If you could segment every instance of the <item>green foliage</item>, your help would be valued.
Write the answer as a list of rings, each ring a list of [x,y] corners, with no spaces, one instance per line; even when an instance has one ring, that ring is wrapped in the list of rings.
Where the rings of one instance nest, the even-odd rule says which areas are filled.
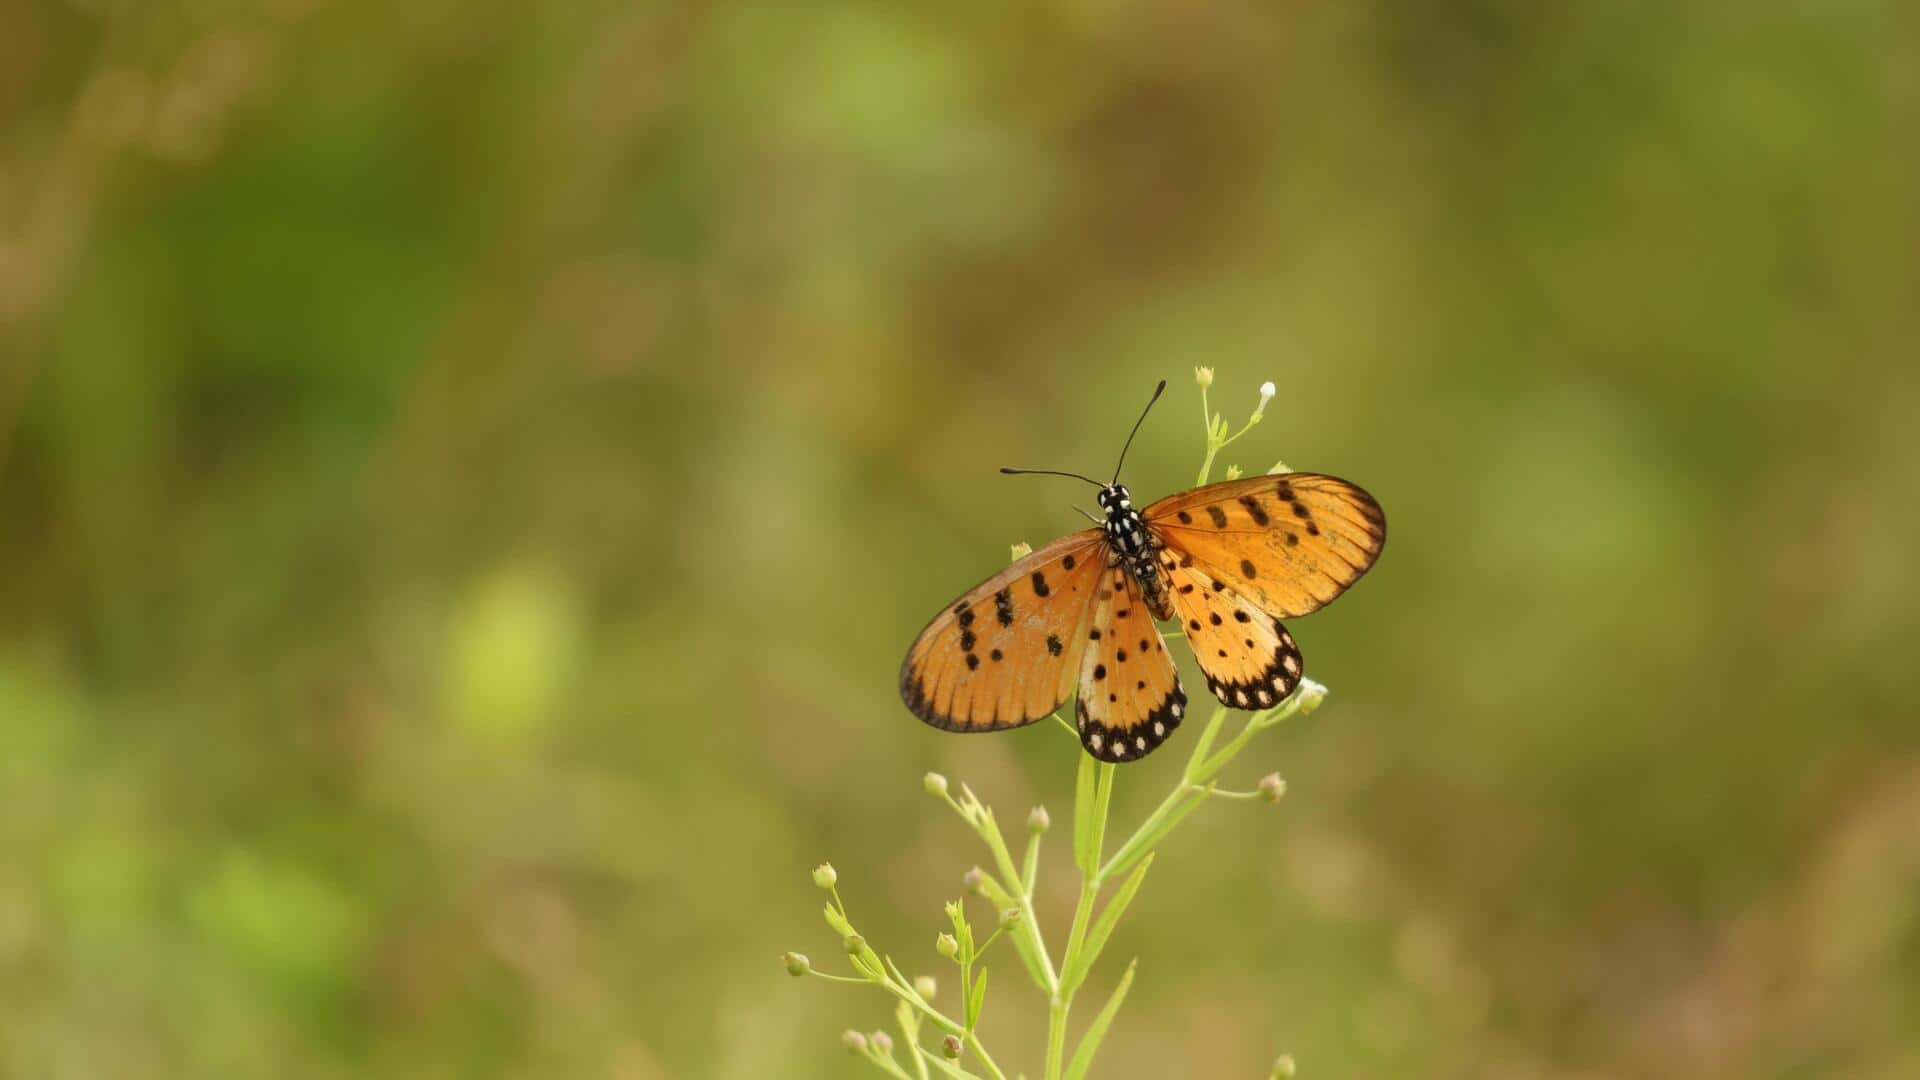
[[[1034,987],[1047,1003],[1050,1018],[1044,1075],[1047,1080],[1084,1078],[1134,978],[1135,962],[1131,961],[1115,990],[1081,1036],[1070,1062],[1062,1063],[1070,1016],[1077,994],[1144,881],[1158,847],[1188,814],[1211,796],[1254,800],[1260,793],[1225,791],[1195,778],[1213,776],[1235,759],[1252,735],[1314,710],[1327,694],[1325,688],[1308,679],[1278,706],[1251,714],[1235,738],[1209,757],[1211,738],[1198,739],[1178,785],[1103,864],[1103,843],[1117,766],[1096,761],[1072,743],[1079,762],[1075,794],[1075,862],[1080,871],[1079,903],[1057,967],[1048,951],[1033,910],[1042,829],[1029,830],[1023,873],[1015,870],[992,811],[963,783],[956,798],[945,778],[931,773],[924,785],[969,827],[992,855],[996,869],[968,874],[975,896],[986,900],[995,913],[996,929],[978,944],[962,898],[945,904],[952,931],[952,962],[958,967],[962,1018],[957,1022],[936,1009],[890,959],[883,961],[854,927],[834,885],[835,870],[825,863],[814,872],[815,883],[834,892],[823,914],[829,927],[847,943],[853,978],[786,961],[790,973],[876,986],[899,999],[904,1011],[896,1017],[910,1052],[926,1057],[948,1075],[976,1075],[936,1057],[918,1042],[920,1017],[961,1040],[988,1077],[1007,1078],[989,1054],[979,1032],[988,970],[979,962],[1003,934],[1010,936]],[[866,1039],[849,1047],[890,1075],[903,1075],[892,1058]],[[1206,728],[1209,735],[1225,723],[1226,709],[1216,709]],[[944,936],[935,951],[948,956]]]

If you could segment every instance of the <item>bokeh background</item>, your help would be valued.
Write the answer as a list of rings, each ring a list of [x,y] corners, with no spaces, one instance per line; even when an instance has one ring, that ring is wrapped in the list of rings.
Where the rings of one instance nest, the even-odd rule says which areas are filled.
[[[1907,1077],[1920,1075],[1920,363],[1920,10],[1890,0],[1560,3],[724,3],[8,0],[0,16],[0,1064],[5,1076],[827,1077],[858,1074],[837,1033],[884,1022],[879,995],[784,976],[783,949],[836,958],[807,870],[831,858],[863,928],[913,971],[938,971],[939,906],[980,853],[919,785],[928,768],[969,781],[1011,821],[1043,802],[1065,821],[1075,749],[1057,728],[962,739],[917,724],[894,696],[898,658],[928,614],[1027,542],[1076,528],[1076,484],[994,474],[1004,462],[1103,471],[1155,378],[1172,380],[1127,469],[1143,498],[1191,484],[1202,450],[1195,364],[1218,369],[1212,400],[1237,421],[1269,378],[1281,387],[1264,423],[1219,462],[1337,472],[1369,486],[1393,522],[1385,560],[1337,606],[1293,626],[1328,707],[1259,747],[1239,772],[1284,771],[1285,802],[1210,806],[1169,846],[1110,956],[1142,961],[1103,1075],[1257,1077],[1284,1050],[1312,1077]],[[1007,965],[986,1012],[1003,1063],[1034,1071],[1044,1010]],[[1180,749],[1123,771],[1117,812],[1136,816],[1173,782]],[[1055,838],[1040,907],[1057,928],[1073,903],[1063,841]]]

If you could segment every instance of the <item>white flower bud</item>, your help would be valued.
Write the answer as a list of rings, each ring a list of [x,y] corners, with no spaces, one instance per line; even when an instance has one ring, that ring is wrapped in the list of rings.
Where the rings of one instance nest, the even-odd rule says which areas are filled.
[[[1044,806],[1035,806],[1030,814],[1026,824],[1030,833],[1039,834],[1046,832],[1050,826],[1050,816]]]
[[[1284,795],[1287,789],[1286,781],[1277,773],[1271,773],[1259,780],[1258,789],[1263,798],[1270,803],[1277,803]]]
[[[1250,419],[1250,423],[1256,423],[1260,421],[1267,406],[1277,393],[1277,388],[1273,382],[1269,381],[1262,384],[1260,388],[1260,399]]]

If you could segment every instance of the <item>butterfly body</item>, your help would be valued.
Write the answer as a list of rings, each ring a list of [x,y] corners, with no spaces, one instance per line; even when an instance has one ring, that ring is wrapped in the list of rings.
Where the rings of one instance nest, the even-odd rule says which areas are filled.
[[[1140,512],[1132,508],[1129,492],[1125,486],[1115,483],[1102,489],[1096,499],[1107,515],[1102,528],[1107,538],[1110,564],[1124,567],[1141,591],[1144,602],[1155,618],[1164,621],[1173,617],[1173,608],[1158,556],[1162,544],[1146,523]]]
[[[1229,481],[1178,493],[1137,511],[1124,484],[1097,485],[1104,521],[1035,551],[971,590],[927,625],[902,663],[901,698],[930,725],[953,731],[1001,730],[1042,720],[1072,696],[1083,747],[1101,761],[1135,761],[1159,745],[1183,719],[1187,698],[1155,620],[1177,619],[1211,690],[1224,705],[1254,710],[1276,705],[1296,688],[1303,672],[1299,651],[1279,619],[1310,613],[1339,595],[1370,568],[1385,543],[1385,517],[1369,493],[1343,480],[1318,474],[1288,473]]]

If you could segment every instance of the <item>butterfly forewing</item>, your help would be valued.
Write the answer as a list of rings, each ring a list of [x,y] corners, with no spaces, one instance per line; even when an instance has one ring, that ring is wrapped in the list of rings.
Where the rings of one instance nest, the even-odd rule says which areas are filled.
[[[1310,473],[1286,473],[1224,482],[1186,491],[1158,501],[1142,513],[1149,527],[1181,566],[1195,567],[1212,581],[1221,582],[1276,619],[1310,614],[1335,598],[1371,567],[1385,543],[1385,518],[1377,503],[1367,492],[1339,478]]]
[[[911,646],[899,676],[902,698],[917,716],[935,727],[957,731],[1001,730],[1034,722],[1056,710],[1072,692],[1106,567],[1103,533],[1096,529],[1074,533],[1028,555],[964,595],[932,620]]]
[[[1212,692],[1224,705],[1244,709],[1264,709],[1280,703],[1297,687],[1303,670],[1301,655],[1286,628],[1240,593],[1202,571],[1197,564],[1181,567],[1172,551],[1162,551],[1162,562],[1171,583],[1170,595],[1181,627]]]
[[[1080,663],[1080,680],[1076,706],[1077,723],[1083,745],[1095,758],[1112,762],[1136,760],[1155,749],[1181,722],[1187,701],[1173,661],[1133,578],[1123,568],[1107,568],[1088,633],[1087,649]]]

